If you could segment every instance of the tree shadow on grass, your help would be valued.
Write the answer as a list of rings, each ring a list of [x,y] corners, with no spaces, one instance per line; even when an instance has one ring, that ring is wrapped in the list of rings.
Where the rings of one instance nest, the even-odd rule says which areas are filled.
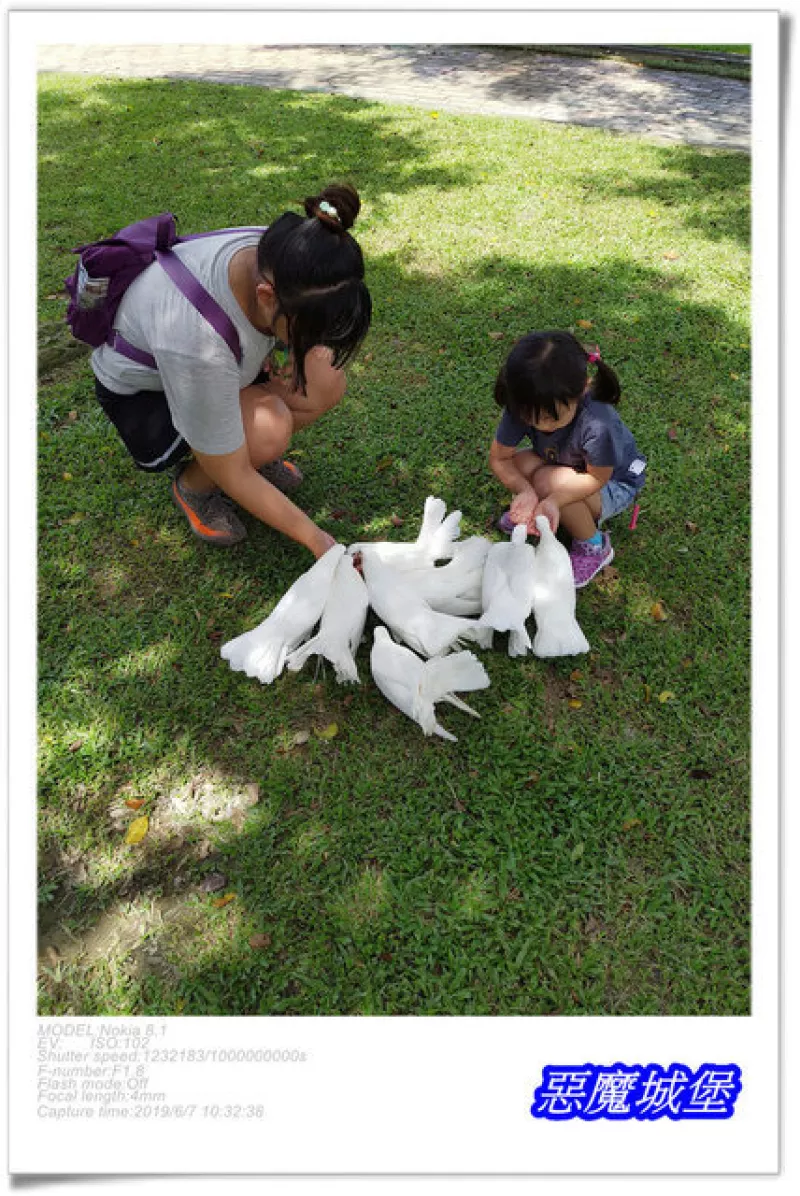
[[[369,216],[380,213],[384,195],[401,195],[423,186],[451,187],[475,178],[474,168],[432,162],[427,147],[403,131],[403,125],[381,105],[344,97],[148,80],[102,81],[85,90],[43,90],[39,99],[41,171],[46,172],[50,195],[58,197],[41,216],[45,245],[57,244],[62,250],[90,238],[107,235],[136,218],[169,208],[178,214],[182,231],[265,222],[331,180],[348,179],[360,188],[368,177]],[[78,168],[73,147],[76,142],[82,146]]]
[[[541,270],[491,256],[466,269],[429,276],[391,254],[370,261],[370,286],[389,306],[351,370],[346,401],[295,443],[307,476],[300,502],[344,543],[371,536],[413,537],[428,492],[463,510],[465,532],[486,532],[503,499],[484,462],[499,412],[490,399],[494,374],[513,340],[534,325],[575,328],[576,294],[592,307],[592,334],[623,378],[623,410],[650,464],[639,529],[614,529],[619,577],[579,595],[579,615],[596,659],[514,662],[499,648],[485,657],[493,687],[480,696],[481,723],[446,714],[459,744],[431,742],[380,697],[368,676],[368,644],[358,653],[363,686],[349,692],[307,668],[266,688],[230,670],[218,655],[219,644],[259,622],[309,562],[302,550],[249,520],[250,538],[236,550],[214,555],[187,537],[158,479],[137,476],[95,409],[86,376],[50,398],[43,413],[50,429],[40,501],[41,755],[39,792],[43,859],[58,875],[47,921],[76,935],[77,950],[44,972],[44,1009],[61,1013],[335,1014],[726,1014],[747,1012],[748,789],[741,761],[741,706],[748,701],[747,659],[730,651],[746,638],[747,384],[730,377],[731,355],[747,330],[710,305],[688,302],[678,280],[620,259],[597,269],[569,265]],[[257,784],[259,802],[219,821],[168,822],[175,795],[210,791],[224,800]],[[142,810],[153,818],[153,837],[139,848],[122,846],[124,822]],[[646,689],[680,689],[675,706],[642,697]],[[211,870],[225,877],[221,893],[207,894],[201,883]],[[80,946],[100,926],[99,949],[89,962]],[[68,464],[78,487],[68,494],[57,481]],[[648,611],[659,599],[672,617],[656,624]],[[132,941],[120,930],[133,919],[138,929]],[[87,868],[75,879],[75,851]]]
[[[598,196],[616,199],[623,203],[631,199],[663,204],[679,213],[687,228],[700,231],[708,241],[729,240],[746,248],[750,246],[750,195],[751,173],[749,156],[739,153],[715,150],[710,152],[683,146],[662,150],[652,147],[660,163],[660,173],[644,178],[619,177],[611,173],[594,172],[591,181],[591,192]]]

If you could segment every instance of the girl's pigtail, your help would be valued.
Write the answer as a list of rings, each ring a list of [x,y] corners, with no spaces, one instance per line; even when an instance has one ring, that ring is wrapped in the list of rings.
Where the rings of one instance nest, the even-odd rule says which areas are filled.
[[[602,360],[599,352],[586,353],[587,361],[595,365],[596,375],[592,390],[592,397],[598,401],[614,405],[619,403],[621,396],[621,389],[618,377],[613,369]]]

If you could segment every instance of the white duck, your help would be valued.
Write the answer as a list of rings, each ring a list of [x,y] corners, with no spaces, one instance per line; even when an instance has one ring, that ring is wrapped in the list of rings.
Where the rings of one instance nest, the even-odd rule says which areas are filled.
[[[363,634],[369,603],[366,586],[356,569],[352,558],[345,553],[340,558],[335,571],[317,634],[290,653],[286,661],[287,670],[298,672],[310,655],[317,654],[329,660],[334,666],[336,679],[339,683],[360,682],[354,657]]]
[[[585,653],[591,649],[575,617],[576,597],[573,572],[568,552],[553,533],[546,517],[537,515],[535,522],[540,534],[540,542],[536,554],[536,574],[533,589],[533,607],[537,628],[533,646],[533,653],[542,658]]]
[[[255,628],[225,643],[221,648],[221,656],[229,662],[231,668],[257,678],[264,684],[269,684],[282,672],[288,654],[310,635],[321,616],[329,593],[335,571],[345,551],[344,545],[335,544],[316,561],[286,592],[268,617]]]
[[[368,551],[385,563],[390,564],[397,570],[413,569],[434,564],[436,560],[449,559],[453,553],[453,542],[460,534],[461,511],[454,511],[445,517],[446,506],[443,500],[430,496],[425,500],[422,525],[416,542],[394,542],[390,541],[360,542],[349,545],[348,552],[352,555]]]
[[[381,620],[387,624],[394,634],[423,656],[430,657],[442,655],[466,641],[476,642],[480,647],[488,647],[491,642],[492,629],[481,625],[475,620],[437,612],[417,592],[412,581],[403,573],[387,565],[370,552],[363,552],[362,565],[371,605]]]
[[[461,616],[470,616],[482,613],[481,595],[484,564],[491,545],[489,541],[479,536],[475,536],[453,545],[455,551],[452,559],[444,565],[436,565],[405,572],[404,576],[414,585],[417,593],[427,601],[434,610],[444,613]]]
[[[377,686],[389,701],[421,727],[425,735],[436,735],[450,741],[457,741],[457,737],[443,728],[436,719],[435,703],[444,700],[475,717],[481,717],[465,703],[456,697],[454,691],[468,691],[486,688],[490,683],[486,669],[471,652],[460,652],[424,661],[407,648],[393,642],[386,627],[376,627],[370,659],[372,674]]]
[[[525,622],[531,612],[537,566],[535,548],[527,542],[527,530],[525,524],[519,524],[514,528],[510,542],[494,543],[487,557],[484,570],[482,591],[483,611],[480,622],[499,632],[509,631],[508,653],[510,657],[525,656],[532,646]]]

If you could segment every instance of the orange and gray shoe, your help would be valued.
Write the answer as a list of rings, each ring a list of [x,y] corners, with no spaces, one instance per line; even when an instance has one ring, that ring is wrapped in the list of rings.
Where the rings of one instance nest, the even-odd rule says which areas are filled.
[[[303,474],[294,463],[287,460],[278,460],[261,466],[258,471],[264,478],[281,491],[287,494],[296,490],[302,482]]]
[[[217,489],[207,494],[189,491],[180,482],[185,465],[178,470],[172,484],[172,496],[177,506],[185,515],[194,534],[203,540],[223,547],[237,544],[246,538],[247,531],[232,509],[231,502]]]

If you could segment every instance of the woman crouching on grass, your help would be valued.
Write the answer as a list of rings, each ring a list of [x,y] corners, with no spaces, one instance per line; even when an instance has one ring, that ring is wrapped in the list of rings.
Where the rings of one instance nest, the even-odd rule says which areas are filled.
[[[529,333],[514,345],[495,382],[495,401],[504,410],[490,450],[489,464],[493,473],[514,496],[509,510],[502,515],[497,526],[509,535],[516,524],[526,523],[529,534],[536,534],[535,517],[546,516],[554,533],[561,522],[572,537],[570,555],[576,588],[584,586],[614,558],[609,535],[599,527],[632,504],[645,482],[646,461],[639,453],[633,435],[615,410],[621,396],[617,375],[596,350],[588,353],[572,334],[561,330]],[[516,447],[527,437],[532,448]],[[588,364],[595,366],[593,379],[589,378]]]
[[[103,345],[91,355],[98,399],[120,434],[137,467],[155,473],[177,464],[171,495],[195,534],[212,545],[227,546],[241,542],[247,533],[230,500],[266,524],[308,548],[318,559],[335,541],[286,496],[303,479],[297,467],[282,459],[295,433],[311,424],[342,400],[346,383],[343,366],[351,359],[368,331],[372,312],[361,249],[349,232],[361,207],[357,191],[345,184],[331,186],[304,202],[306,217],[285,211],[267,230],[230,230],[177,244],[173,250],[227,314],[238,334],[242,351],[239,365],[226,342],[177,287],[157,261],[145,269],[126,290],[116,315],[115,329],[126,342],[156,360],[155,370]],[[278,340],[289,347],[292,367],[289,381],[263,371]]]

